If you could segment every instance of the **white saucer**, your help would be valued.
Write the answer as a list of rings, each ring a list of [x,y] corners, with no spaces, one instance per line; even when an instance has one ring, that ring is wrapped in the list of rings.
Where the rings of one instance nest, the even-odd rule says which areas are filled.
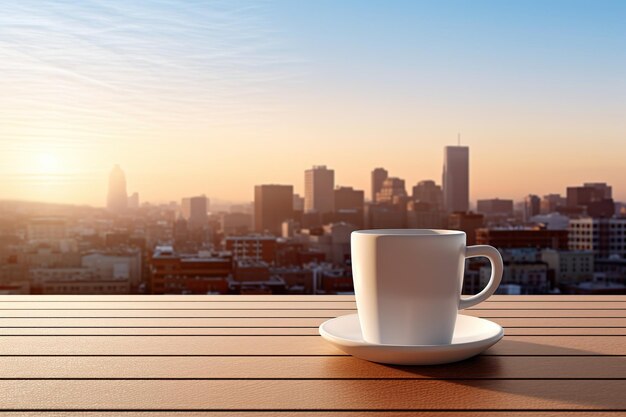
[[[458,314],[452,341],[450,345],[402,345],[372,344],[363,340],[359,321],[357,314],[351,314],[329,320],[320,325],[319,330],[320,335],[329,342],[344,352],[359,358],[374,362],[399,365],[433,365],[454,362],[469,358],[480,353],[500,340],[504,334],[502,327],[495,323],[484,319]]]

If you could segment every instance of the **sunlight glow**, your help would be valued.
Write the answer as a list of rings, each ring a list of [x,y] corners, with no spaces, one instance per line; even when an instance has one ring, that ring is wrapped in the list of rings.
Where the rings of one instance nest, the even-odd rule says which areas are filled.
[[[35,155],[34,162],[32,169],[35,173],[44,175],[47,174],[59,174],[61,171],[61,162],[59,157],[57,154],[49,152],[43,152]]]

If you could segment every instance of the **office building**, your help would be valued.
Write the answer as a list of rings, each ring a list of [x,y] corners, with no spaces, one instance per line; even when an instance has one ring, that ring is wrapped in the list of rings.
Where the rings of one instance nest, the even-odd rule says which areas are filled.
[[[278,185],[271,184],[267,185],[255,185],[254,216],[255,221],[254,226],[256,231],[262,233],[270,233],[276,236],[280,236],[282,223],[286,220],[292,219],[294,214],[293,205],[293,186],[289,185]]]
[[[417,201],[428,203],[431,207],[433,209],[438,211],[443,210],[443,191],[441,186],[437,185],[434,181],[430,180],[419,181],[419,183],[413,187],[412,194],[412,198]]]
[[[190,254],[178,253],[170,246],[157,246],[149,259],[150,280],[151,294],[213,294],[218,293],[223,294],[229,292],[229,284],[232,280],[232,258],[225,255],[220,256],[205,252]]]
[[[467,245],[472,245],[476,243],[476,230],[484,226],[484,215],[478,213],[466,212],[453,212],[448,217],[448,228],[452,230],[459,230],[466,233],[466,241]]]
[[[605,183],[586,183],[581,186],[567,187],[567,206],[571,209],[578,209],[578,211],[583,212],[588,216],[596,218],[605,217],[612,217],[615,213],[615,206],[612,197],[612,188]]]
[[[568,234],[567,230],[551,230],[540,228],[481,228],[476,230],[476,244],[490,245],[500,249],[519,248],[531,248],[540,249],[549,248],[559,250],[566,250],[568,247]]]
[[[181,205],[181,213],[183,218],[187,221],[189,229],[200,229],[206,227],[208,224],[208,209],[209,201],[205,195],[192,197],[184,198],[183,197]]]
[[[402,203],[406,200],[407,194],[404,180],[396,177],[389,177],[384,180],[380,191],[377,193],[376,202],[379,203],[395,204]]]
[[[554,270],[556,284],[575,284],[592,279],[594,272],[594,255],[592,251],[566,251],[550,249],[545,249],[541,251],[541,260],[547,263],[550,269]]]
[[[443,180],[442,181],[444,197],[444,207],[447,212],[467,212],[469,209],[469,148],[465,146],[446,146],[444,152]]]
[[[107,209],[113,212],[122,212],[126,210],[128,206],[128,200],[125,175],[119,165],[115,165],[110,174],[109,179],[107,199]]]
[[[626,219],[620,218],[596,218],[587,217],[578,219],[571,219],[569,227],[569,250],[580,250],[593,251],[596,258],[607,258],[613,256],[626,257]]]
[[[540,214],[547,214],[557,212],[567,204],[567,200],[559,194],[547,194],[549,195],[544,195],[540,203]]]
[[[371,198],[373,202],[377,202],[376,197],[377,193],[381,191],[384,180],[388,178],[388,171],[383,168],[375,168],[371,174]]]
[[[496,216],[504,217],[513,216],[513,200],[494,198],[496,199],[485,199],[477,201],[477,209],[476,211],[490,217],[498,217]]]
[[[263,261],[271,264],[275,262],[276,256],[277,241],[275,237],[269,236],[263,236],[252,235],[248,236],[230,236],[225,239],[225,244],[226,250],[230,252],[235,260],[239,260],[243,259],[255,261]]]
[[[536,195],[528,194],[524,199],[523,211],[524,221],[528,222],[530,219],[532,217],[540,214],[541,210],[541,199]]]
[[[447,227],[447,216],[445,212],[440,211],[430,203],[417,200],[411,200],[407,202],[406,217],[406,227],[417,229],[443,229]]]
[[[334,221],[349,223],[359,228],[363,228],[364,220],[364,190],[356,190],[351,187],[339,187],[334,190],[335,208],[335,212]]]
[[[328,169],[323,165],[315,166],[311,169],[305,171],[305,212],[316,212],[322,214],[334,212],[334,170]]]

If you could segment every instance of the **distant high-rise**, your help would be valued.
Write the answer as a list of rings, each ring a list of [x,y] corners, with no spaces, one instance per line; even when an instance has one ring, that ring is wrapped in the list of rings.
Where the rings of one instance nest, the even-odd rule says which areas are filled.
[[[544,195],[540,203],[540,214],[547,214],[551,213],[556,212],[558,208],[566,206],[567,200],[559,194],[547,194],[549,195]]]
[[[388,178],[388,171],[383,168],[377,168],[372,171],[371,176],[371,198],[373,202],[377,202],[376,197],[377,199],[377,194],[381,191],[383,184],[384,180]]]
[[[334,220],[337,222],[343,222],[352,224],[358,228],[363,228],[364,220],[364,190],[356,190],[351,187],[339,187],[334,190],[335,212]]]
[[[524,221],[529,221],[530,218],[539,214],[540,214],[540,208],[541,200],[539,196],[530,194],[524,198]]]
[[[293,207],[293,186],[289,185],[259,185],[255,186],[254,211],[255,220],[254,224],[256,232],[268,232],[277,236],[281,236],[281,226],[284,221],[292,219],[294,214]]]
[[[208,225],[208,216],[209,200],[205,195],[192,197],[183,198],[181,208],[182,217],[188,222],[188,227],[191,229],[198,229]]]
[[[477,212],[489,216],[512,216],[514,211],[513,207],[514,205],[513,200],[507,199],[502,199],[497,198],[493,199],[485,199],[477,201]]]
[[[110,174],[107,199],[107,208],[112,211],[117,212],[121,212],[127,209],[128,205],[128,200],[125,175],[119,165],[115,165]]]
[[[423,180],[425,181],[420,181],[417,185],[413,187],[412,194],[412,198],[417,201],[428,203],[432,209],[437,210],[443,210],[443,194],[442,187],[438,185],[432,180]]]
[[[407,195],[404,180],[396,177],[389,177],[384,180],[381,189],[377,194],[376,198],[376,202],[383,203],[395,203],[399,202],[399,199],[405,198]]]
[[[574,208],[583,209],[584,213],[592,217],[612,217],[615,213],[615,206],[612,197],[612,187],[604,183],[586,183],[581,187],[567,187],[567,207]]]
[[[446,146],[444,152],[443,181],[442,181],[444,196],[444,206],[446,211],[451,212],[467,212],[469,209],[469,148],[466,146]]]
[[[305,171],[305,212],[330,213],[334,212],[334,171],[323,166],[315,166],[311,169]]]

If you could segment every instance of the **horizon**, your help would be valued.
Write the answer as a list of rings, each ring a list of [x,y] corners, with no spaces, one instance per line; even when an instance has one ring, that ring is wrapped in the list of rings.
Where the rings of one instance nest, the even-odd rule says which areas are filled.
[[[304,169],[323,163],[336,171],[336,184],[369,191],[369,172],[379,165],[406,181],[407,187],[430,178],[440,185],[444,145],[455,145],[460,131],[462,144],[470,147],[470,201],[495,197],[518,200],[526,194],[565,193],[565,187],[590,182],[605,182],[613,186],[615,201],[626,201],[626,181],[622,172],[626,155],[626,78],[626,26],[626,3],[606,1],[600,7],[580,1],[506,3],[449,1],[438,3],[399,1],[389,3],[324,1],[298,4],[283,0],[196,3],[181,5],[174,2],[58,2],[53,6],[29,0],[8,6],[0,19],[0,87],[0,197],[8,199],[103,207],[110,168],[118,162],[126,174],[129,193],[138,192],[142,201],[179,201],[182,197],[202,194],[234,203],[252,201],[254,184],[291,184],[303,196]]]

